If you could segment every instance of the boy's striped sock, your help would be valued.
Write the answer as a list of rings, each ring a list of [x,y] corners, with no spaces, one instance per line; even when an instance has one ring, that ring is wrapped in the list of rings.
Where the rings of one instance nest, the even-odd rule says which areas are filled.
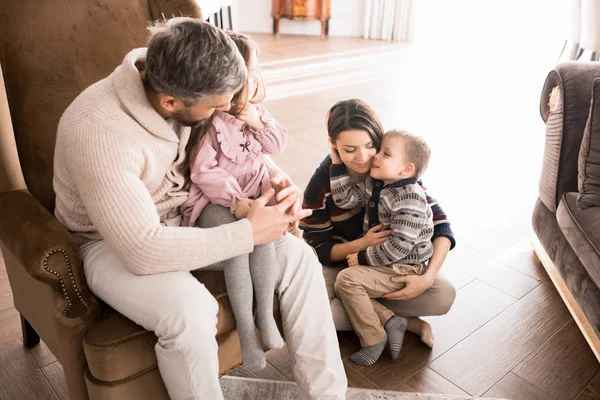
[[[361,350],[351,355],[350,359],[355,363],[364,366],[370,366],[374,364],[378,359],[383,351],[385,347],[387,340],[380,341],[381,342],[371,346],[361,348]]]
[[[402,346],[405,332],[407,327],[407,321],[404,317],[393,316],[388,319],[389,320],[385,323],[384,328],[388,336],[388,341],[392,360],[398,360]]]

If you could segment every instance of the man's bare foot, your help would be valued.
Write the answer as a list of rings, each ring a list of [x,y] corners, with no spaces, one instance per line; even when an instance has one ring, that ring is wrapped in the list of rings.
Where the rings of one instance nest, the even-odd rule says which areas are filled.
[[[420,336],[422,342],[429,347],[433,349],[434,342],[434,338],[431,325],[427,322],[417,317],[408,318],[407,330],[416,334]]]

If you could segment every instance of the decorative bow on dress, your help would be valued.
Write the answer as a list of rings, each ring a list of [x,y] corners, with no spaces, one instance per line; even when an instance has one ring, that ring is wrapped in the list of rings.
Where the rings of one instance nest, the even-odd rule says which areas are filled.
[[[239,145],[241,148],[242,146],[242,152],[247,151],[249,152],[249,148],[250,142],[248,139],[246,142]]]

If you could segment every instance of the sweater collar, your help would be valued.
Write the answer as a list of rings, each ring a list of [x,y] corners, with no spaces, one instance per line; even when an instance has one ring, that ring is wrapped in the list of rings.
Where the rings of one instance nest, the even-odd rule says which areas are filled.
[[[407,185],[412,184],[416,184],[418,179],[414,178],[405,178],[392,183],[385,186],[387,188],[400,188]]]
[[[136,61],[145,59],[147,48],[139,48],[133,50],[126,55],[122,63],[113,73],[113,84],[116,92],[125,110],[142,126],[149,132],[166,140],[177,143],[179,142],[179,137],[173,130],[168,123],[152,106],[147,98],[139,72],[135,65]],[[185,137],[185,131],[191,128],[181,126],[180,137]]]

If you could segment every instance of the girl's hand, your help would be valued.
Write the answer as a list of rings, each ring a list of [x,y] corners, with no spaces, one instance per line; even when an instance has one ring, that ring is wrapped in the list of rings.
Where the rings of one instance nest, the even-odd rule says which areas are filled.
[[[380,224],[371,228],[362,238],[358,239],[360,241],[361,249],[365,250],[369,247],[378,245],[383,243],[387,241],[387,237],[391,235],[391,230],[382,230],[384,224]]]
[[[386,294],[382,297],[389,300],[407,300],[412,299],[420,295],[432,286],[433,282],[427,275],[409,275],[407,276],[398,276],[390,278],[394,283],[402,282],[406,284],[404,288],[398,291]]]
[[[330,152],[332,159],[332,163],[335,164],[342,164],[343,162],[341,159],[341,158],[338,151],[330,141]]]
[[[266,128],[257,109],[255,105],[249,103],[248,102],[244,108],[236,117],[236,118],[245,122],[250,127],[256,130],[263,130]]]
[[[346,256],[346,257],[348,264],[350,267],[354,267],[359,265],[358,260],[358,253],[353,253]]]
[[[253,201],[252,199],[244,198],[245,199],[240,199],[236,200],[236,202],[235,215],[237,219],[241,219],[246,218],[250,209],[251,204],[252,205]]]

